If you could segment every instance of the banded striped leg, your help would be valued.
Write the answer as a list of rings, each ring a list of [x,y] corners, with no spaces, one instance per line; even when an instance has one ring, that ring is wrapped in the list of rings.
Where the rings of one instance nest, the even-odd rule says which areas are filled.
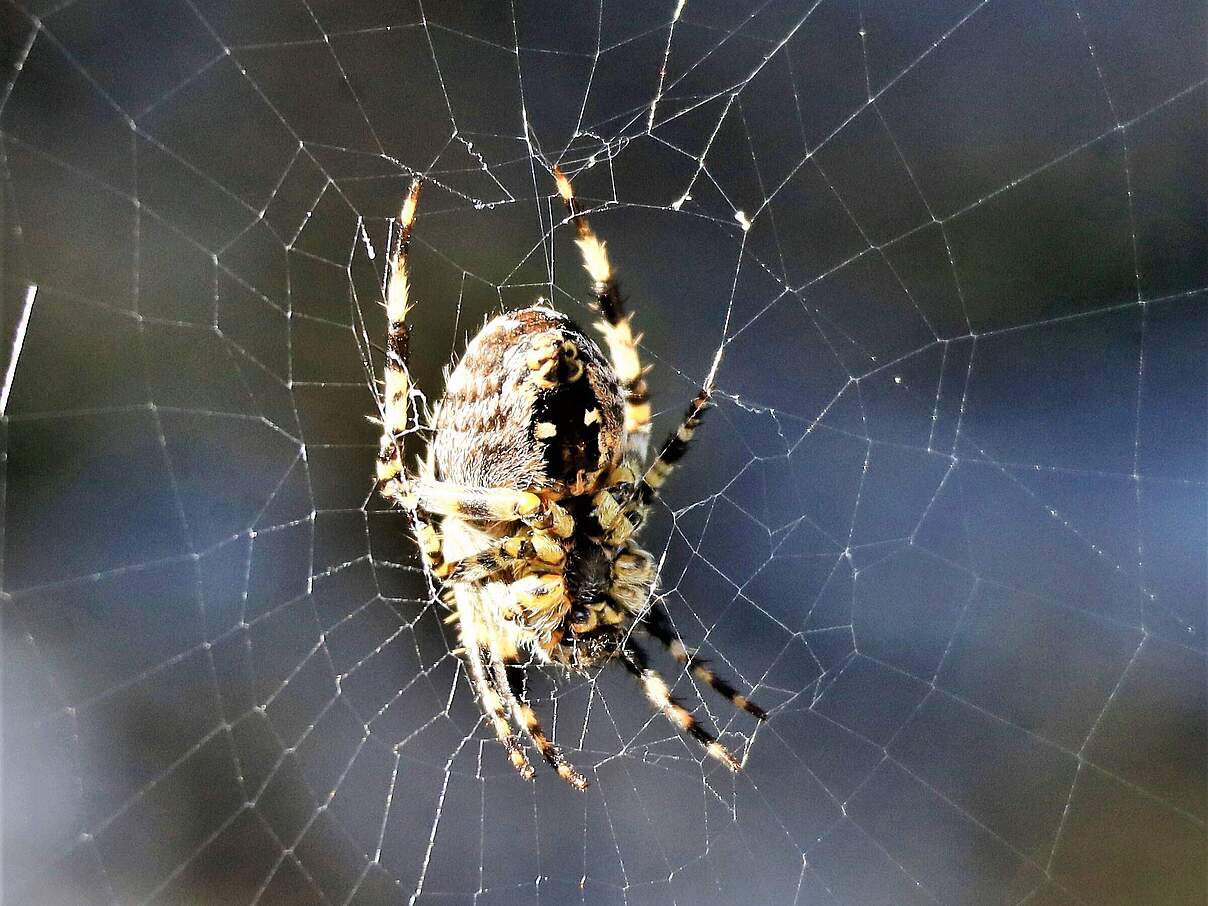
[[[611,547],[622,547],[644,522],[645,508],[638,500],[636,493],[637,479],[630,465],[621,465],[608,475],[605,487],[595,493],[592,499],[593,506],[592,517],[596,523],[594,530],[589,526],[589,533],[596,534]]]
[[[665,678],[656,670],[650,667],[642,649],[630,638],[625,644],[621,653],[621,660],[626,669],[639,680],[648,699],[674,724],[701,743],[709,754],[735,772],[741,770],[741,764],[717,739],[715,735],[701,726],[694,716],[677,700],[672,696]]]
[[[436,515],[452,515],[474,521],[495,522],[521,522],[534,528],[546,530],[555,537],[566,538],[573,534],[574,524],[573,519],[566,510],[555,502],[548,501],[531,492],[505,488],[470,487],[429,479],[423,479],[415,483],[413,494],[415,503],[426,512]]]
[[[593,293],[604,320],[597,325],[604,335],[610,358],[625,397],[625,417],[627,437],[627,457],[643,458],[648,445],[652,412],[645,378],[646,370],[641,366],[638,349],[641,337],[633,334],[629,317],[625,314],[624,303],[607,254],[606,244],[597,237],[577,203],[571,182],[556,165],[553,172],[559,194],[575,224],[578,236],[576,243],[580,250],[585,268],[591,277]]]
[[[526,700],[523,668],[514,664],[501,665],[497,667],[497,676],[501,671],[509,689],[517,720],[533,741],[542,757],[557,772],[558,776],[575,789],[581,791],[586,790],[589,784],[585,777],[575,768],[563,754],[560,747],[555,744],[546,736],[536,712]]]
[[[644,504],[650,503],[658,494],[678,462],[685,454],[703,417],[704,412],[712,407],[710,390],[702,388],[689,406],[684,418],[675,432],[669,436],[639,482],[636,490],[637,498]]]
[[[652,636],[665,646],[676,661],[689,669],[694,677],[728,699],[736,708],[746,711],[762,721],[768,718],[767,712],[738,691],[729,681],[717,675],[706,662],[700,659],[684,645],[677,635],[668,615],[661,604],[654,603],[641,625]]]
[[[565,551],[547,532],[535,529],[526,534],[512,535],[499,539],[484,550],[456,561],[446,563],[448,577],[454,580],[476,582],[491,578],[515,566],[543,563],[555,568],[565,560]]]
[[[411,380],[408,368],[410,334],[407,316],[410,309],[409,294],[409,246],[420,190],[418,178],[412,184],[399,216],[398,232],[386,297],[387,330],[386,357],[384,369],[383,426],[377,471],[381,494],[389,499],[403,501],[407,498],[411,482],[404,467],[401,437],[409,426]]]
[[[477,642],[467,638],[466,621],[463,621],[463,638],[470,667],[471,680],[484,713],[490,719],[497,737],[504,747],[513,766],[523,779],[532,781],[535,772],[508,717],[507,702],[510,698],[510,689],[507,696],[503,695],[495,677],[487,672],[486,664],[493,661],[492,653]]]
[[[409,245],[420,193],[420,181],[415,179],[399,214],[397,240],[387,292],[386,309],[388,321],[382,414],[383,433],[381,437],[376,472],[379,492],[386,498],[407,510],[423,560],[429,572],[440,577],[444,569],[439,531],[426,515],[415,508],[411,490],[412,480],[404,467],[402,438],[409,425],[411,379],[408,368],[410,334],[407,319],[409,308]]]

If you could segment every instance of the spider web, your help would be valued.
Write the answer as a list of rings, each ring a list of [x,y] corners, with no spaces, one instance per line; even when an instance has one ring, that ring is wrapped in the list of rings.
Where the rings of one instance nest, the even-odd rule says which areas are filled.
[[[4,890],[14,902],[181,903],[1203,903],[1206,895],[1208,544],[1208,282],[1205,12],[1195,4],[976,2],[514,3],[30,0],[2,5],[5,70],[0,106],[6,371],[3,393]],[[488,314],[543,298],[589,322],[585,280],[547,169],[557,161],[572,175],[613,255],[645,339],[660,436],[720,355],[717,407],[645,531],[677,631],[773,712],[758,730],[661,658],[679,693],[747,762],[733,777],[655,716],[622,671],[529,680],[538,712],[593,786],[577,795],[547,771],[523,784],[482,721],[404,527],[370,491],[388,225],[413,174],[427,181],[414,241],[414,375],[432,398],[443,367]]]

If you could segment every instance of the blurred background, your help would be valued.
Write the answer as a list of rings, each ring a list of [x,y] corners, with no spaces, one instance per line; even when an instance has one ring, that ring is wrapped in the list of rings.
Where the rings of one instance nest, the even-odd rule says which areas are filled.
[[[1203,3],[1024,0],[468,3],[409,0],[8,0],[0,5],[0,218],[3,224],[3,898],[9,903],[306,904],[1199,904],[1208,899],[1208,169],[1208,27]],[[759,729],[661,660],[684,698],[747,762],[733,777],[652,714],[623,671],[529,680],[539,713],[594,785],[578,795],[545,770],[524,784],[483,723],[400,518],[371,491],[388,228],[412,177],[426,178],[414,245],[413,371],[428,397],[485,316],[542,298],[591,323],[586,282],[548,171],[557,162],[573,177],[612,253],[652,364],[657,436],[670,428],[720,350],[719,405],[645,531],[677,631],[773,712]]]

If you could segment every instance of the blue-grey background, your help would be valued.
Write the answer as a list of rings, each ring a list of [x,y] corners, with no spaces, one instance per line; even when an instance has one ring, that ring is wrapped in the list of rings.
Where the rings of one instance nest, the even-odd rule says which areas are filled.
[[[10,357],[28,283],[38,287],[3,420],[3,895],[12,903],[1078,904],[1205,903],[1208,883],[1208,421],[1208,33],[1203,2],[886,1],[501,3],[196,0],[6,0],[0,4],[0,155],[4,344]],[[731,778],[654,717],[625,676],[533,681],[540,712],[595,785],[579,796],[542,770],[534,786],[518,780],[480,719],[399,519],[370,495],[386,224],[415,172],[427,177],[414,251],[416,378],[433,395],[443,367],[488,313],[543,297],[588,322],[584,280],[546,168],[557,160],[577,179],[637,314],[663,432],[721,351],[719,406],[646,531],[678,630],[773,710],[759,732],[680,676],[678,691],[748,759],[745,773]]]

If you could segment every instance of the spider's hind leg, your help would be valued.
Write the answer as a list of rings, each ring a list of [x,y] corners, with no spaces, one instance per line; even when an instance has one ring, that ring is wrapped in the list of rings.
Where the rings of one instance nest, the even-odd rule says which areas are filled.
[[[497,675],[503,673],[502,681],[507,683],[518,721],[523,726],[544,759],[567,784],[580,791],[586,790],[589,784],[585,777],[572,765],[562,752],[560,748],[547,737],[536,713],[526,699],[524,689],[524,675],[523,668],[515,664],[505,664],[496,669]]]
[[[699,658],[685,646],[676,633],[668,615],[661,604],[654,603],[641,625],[647,632],[665,646],[674,659],[683,666],[687,666],[694,677],[728,699],[736,708],[746,711],[762,721],[768,718],[767,711],[740,692],[726,679],[717,675],[707,663]]]
[[[648,699],[673,723],[704,746],[709,755],[726,765],[733,772],[741,771],[741,762],[721,744],[713,733],[701,726],[692,713],[685,708],[671,693],[665,678],[655,669],[650,667],[644,652],[631,638],[625,643],[620,658],[627,670],[639,680]]]
[[[382,413],[383,430],[377,468],[377,476],[381,493],[389,499],[403,501],[409,496],[411,482],[403,463],[402,436],[409,428],[411,379],[408,368],[410,337],[407,315],[410,309],[409,290],[409,244],[420,192],[420,183],[418,179],[413,182],[398,219],[398,237],[386,293],[387,334]]]
[[[492,659],[490,651],[476,643],[466,645],[466,657],[469,663],[471,680],[484,712],[490,720],[497,737],[504,747],[513,766],[523,779],[532,780],[535,773],[507,715],[508,711],[505,701],[493,676],[487,672],[486,662]]]
[[[638,350],[641,337],[633,334],[605,244],[596,235],[578,203],[571,182],[556,165],[553,171],[559,194],[576,227],[578,237],[576,241],[582,255],[585,269],[589,272],[598,307],[605,320],[599,326],[603,331],[613,366],[625,397],[627,460],[641,460],[645,456],[651,429],[652,412],[645,375],[647,370],[641,366]],[[687,449],[704,412],[711,404],[711,378],[694,399],[678,429],[667,440],[638,485],[639,500],[644,504],[652,500]]]

